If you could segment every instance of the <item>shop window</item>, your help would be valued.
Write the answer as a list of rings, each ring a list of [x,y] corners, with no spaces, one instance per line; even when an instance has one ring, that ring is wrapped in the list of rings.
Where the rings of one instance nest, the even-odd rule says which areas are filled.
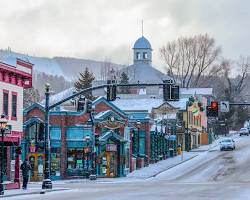
[[[42,123],[34,123],[28,128],[27,137],[27,138],[29,142],[29,151],[32,153],[39,152],[43,152],[44,148],[44,124]]]
[[[13,91],[12,96],[12,109],[11,116],[12,120],[15,120],[17,116],[17,93],[14,93]]]
[[[51,148],[51,175],[54,176],[60,176],[60,165],[61,149],[59,148]]]
[[[139,154],[141,155],[145,155],[145,136],[143,135],[142,137],[140,133],[139,144]]]
[[[9,113],[8,112],[9,104],[8,106],[9,102],[9,92],[6,90],[4,90],[3,93],[3,111],[6,116],[8,116]]]
[[[83,128],[73,127],[71,129],[70,127],[67,131],[67,139],[70,140],[83,140],[84,136],[84,133]]]
[[[56,128],[52,127],[50,131],[50,139],[53,140],[60,140],[61,138],[61,129],[60,128]]]
[[[79,176],[83,175],[84,168],[86,168],[87,164],[87,159],[85,155],[84,150],[79,148],[68,148],[67,153],[67,167],[68,175],[71,176]]]

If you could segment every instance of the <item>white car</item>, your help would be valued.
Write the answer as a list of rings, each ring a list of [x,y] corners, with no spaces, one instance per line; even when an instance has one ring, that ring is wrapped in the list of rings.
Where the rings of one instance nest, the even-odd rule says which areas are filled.
[[[235,141],[231,138],[224,138],[220,143],[220,149],[221,151],[226,150],[234,150],[235,148]]]
[[[248,128],[241,128],[239,132],[239,134],[240,136],[245,135],[249,136],[249,133]]]

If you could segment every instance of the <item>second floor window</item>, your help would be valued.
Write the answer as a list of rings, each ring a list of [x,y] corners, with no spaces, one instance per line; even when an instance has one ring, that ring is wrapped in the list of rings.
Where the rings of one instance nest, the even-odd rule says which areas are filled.
[[[9,96],[8,91],[4,91],[3,94],[3,111],[6,117],[7,115],[8,117],[9,112],[8,114],[8,110]]]
[[[17,94],[12,94],[12,117],[16,118],[17,116]]]

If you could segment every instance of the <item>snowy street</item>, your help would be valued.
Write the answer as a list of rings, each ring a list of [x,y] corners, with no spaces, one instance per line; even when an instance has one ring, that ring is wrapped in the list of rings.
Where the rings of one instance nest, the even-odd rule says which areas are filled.
[[[88,199],[107,200],[114,199],[124,200],[127,199],[174,199],[210,199],[248,199],[250,183],[250,168],[249,164],[250,160],[250,137],[235,137],[236,147],[236,151],[225,151],[221,152],[218,145],[212,148],[208,151],[202,152],[197,156],[181,164],[171,168],[151,178],[143,179],[123,178],[127,181],[120,181],[123,179],[113,179],[113,181],[106,181],[93,182],[89,181],[67,182],[55,182],[54,187],[61,187],[71,189],[68,190],[36,195],[30,195],[8,198],[9,199],[35,199],[40,200],[44,199],[53,200],[59,199],[62,200],[75,199],[73,200]]]

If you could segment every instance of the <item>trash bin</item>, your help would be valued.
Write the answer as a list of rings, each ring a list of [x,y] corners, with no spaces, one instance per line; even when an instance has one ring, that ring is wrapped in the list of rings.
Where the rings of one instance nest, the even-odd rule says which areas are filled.
[[[170,157],[174,157],[174,149],[170,148],[169,151],[169,153]]]

